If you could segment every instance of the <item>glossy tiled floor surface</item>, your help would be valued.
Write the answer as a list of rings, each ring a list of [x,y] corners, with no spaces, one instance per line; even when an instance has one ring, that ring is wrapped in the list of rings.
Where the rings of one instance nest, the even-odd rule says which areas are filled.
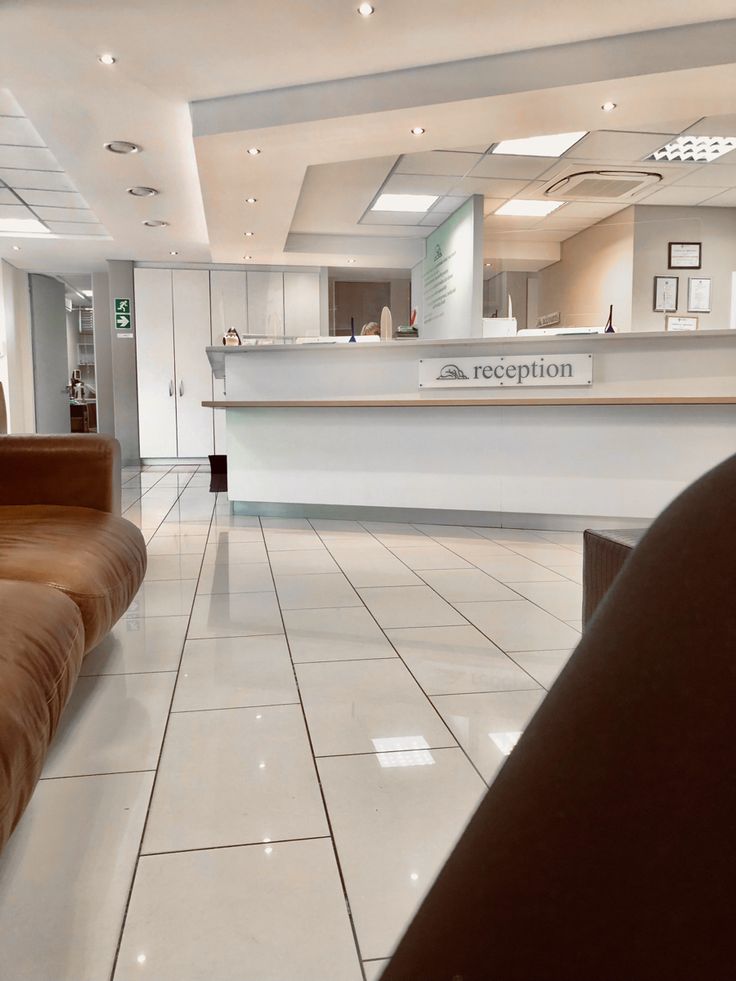
[[[209,494],[209,475],[192,466],[124,471],[123,506],[150,543],[147,579],[126,616],[86,661],[30,807],[0,860],[0,956],[7,981],[373,981],[463,826],[580,637],[582,542],[578,533],[343,521],[262,519],[232,516],[225,496]]]

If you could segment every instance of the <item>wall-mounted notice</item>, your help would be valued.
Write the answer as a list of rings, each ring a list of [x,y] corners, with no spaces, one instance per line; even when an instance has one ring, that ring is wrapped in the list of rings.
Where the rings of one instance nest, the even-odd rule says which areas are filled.
[[[423,265],[423,315],[422,338],[429,339],[482,336],[483,238],[483,197],[475,194],[452,214],[426,239],[426,253]]]
[[[587,386],[592,384],[593,354],[575,354],[571,355],[468,357],[448,359],[421,359],[419,363],[419,388],[455,388]]]

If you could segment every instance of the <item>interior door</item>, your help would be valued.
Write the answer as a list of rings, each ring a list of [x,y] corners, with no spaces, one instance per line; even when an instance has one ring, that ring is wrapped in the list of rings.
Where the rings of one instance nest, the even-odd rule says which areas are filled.
[[[172,271],[167,269],[135,268],[134,273],[135,299],[140,455],[144,457],[177,457],[177,432],[174,360],[172,292]]]
[[[212,270],[210,274],[210,297],[212,344],[218,346],[222,344],[223,334],[231,327],[235,327],[241,335],[247,333],[248,325],[246,276],[245,270]],[[226,411],[222,410],[214,410],[214,429],[215,453],[226,454]],[[215,400],[225,399],[225,390],[224,379],[212,378],[213,391]]]
[[[213,395],[211,367],[205,349],[211,342],[210,311],[210,275],[208,270],[177,270],[173,271],[174,350],[176,372],[177,440],[179,457],[203,457],[214,452],[213,409],[202,407],[202,401],[212,399]]]
[[[70,381],[67,356],[67,340],[64,284],[46,275],[32,274],[29,277],[30,291],[31,331],[33,360],[36,431],[43,434],[61,434],[70,432],[70,406],[69,393],[66,387]]]

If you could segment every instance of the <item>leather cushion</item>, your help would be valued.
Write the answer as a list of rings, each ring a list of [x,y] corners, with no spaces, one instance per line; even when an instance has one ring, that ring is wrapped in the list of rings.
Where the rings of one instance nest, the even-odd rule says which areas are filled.
[[[24,811],[39,777],[48,746],[78,675],[84,652],[84,628],[80,611],[74,603],[62,593],[47,586],[23,582],[0,581],[0,850]]]
[[[85,629],[85,652],[92,650],[129,606],[141,583],[146,570],[146,552],[144,539],[139,529],[125,519],[92,509],[50,505],[0,506],[0,578],[42,583],[53,586],[67,594],[80,607]]]
[[[583,625],[587,624],[622,569],[625,563],[645,533],[647,528],[634,529],[608,530],[586,530],[584,534],[583,593]]]

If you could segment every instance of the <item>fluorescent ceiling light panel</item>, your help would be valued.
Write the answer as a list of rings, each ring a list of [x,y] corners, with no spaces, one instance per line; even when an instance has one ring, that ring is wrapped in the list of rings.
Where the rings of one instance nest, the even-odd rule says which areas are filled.
[[[555,134],[519,139],[501,141],[493,148],[492,153],[497,154],[525,156],[559,157],[582,138],[587,135],[587,131]]]
[[[438,195],[414,194],[402,194],[382,193],[370,209],[374,211],[393,212],[404,212],[425,213],[438,199]]]
[[[730,152],[736,148],[736,137],[711,137],[691,135],[684,135],[679,137],[655,151],[645,159],[654,161],[707,163],[725,154]]]
[[[504,204],[494,212],[495,215],[504,216],[539,217],[544,217],[559,208],[565,202],[539,200],[513,199]]]
[[[6,218],[0,220],[0,234],[22,236],[25,234],[35,235],[40,233],[49,234],[49,229],[37,219],[33,218],[28,219],[22,218]]]

